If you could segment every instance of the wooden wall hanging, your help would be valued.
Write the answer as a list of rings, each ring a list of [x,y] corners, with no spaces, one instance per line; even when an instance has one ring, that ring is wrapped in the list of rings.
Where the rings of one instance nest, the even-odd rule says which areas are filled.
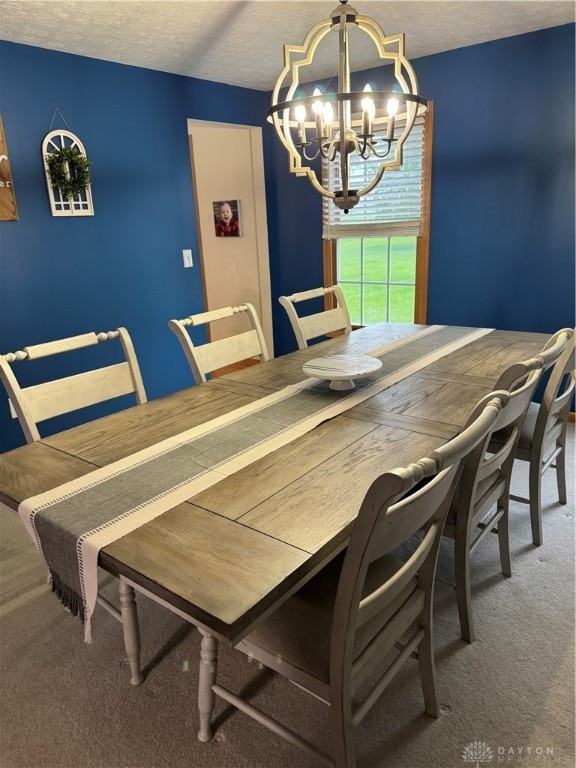
[[[90,183],[82,188],[80,192],[69,197],[65,196],[59,188],[52,186],[46,155],[66,149],[77,149],[85,159],[86,153],[83,145],[79,138],[69,131],[60,129],[48,133],[44,138],[42,145],[42,155],[51,209],[53,216],[89,216],[94,215],[94,210]],[[70,175],[70,167],[67,163],[67,174]]]
[[[0,116],[0,220],[6,221],[13,220],[18,220],[18,215],[7,147],[2,120]]]

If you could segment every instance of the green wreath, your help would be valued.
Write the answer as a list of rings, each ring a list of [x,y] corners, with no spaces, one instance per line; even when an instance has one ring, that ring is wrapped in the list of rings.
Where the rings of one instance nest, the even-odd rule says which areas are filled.
[[[81,193],[83,189],[89,185],[91,181],[90,167],[91,163],[80,151],[77,147],[64,147],[59,150],[48,153],[45,157],[52,187],[58,188],[64,197],[71,198]]]

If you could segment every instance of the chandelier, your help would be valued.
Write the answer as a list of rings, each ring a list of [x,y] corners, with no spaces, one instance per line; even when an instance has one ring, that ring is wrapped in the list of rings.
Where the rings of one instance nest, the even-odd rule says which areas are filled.
[[[289,154],[291,172],[308,178],[317,191],[324,196],[332,199],[335,205],[346,213],[379,183],[386,168],[399,168],[402,164],[402,148],[419,111],[425,111],[428,102],[418,95],[418,84],[414,70],[404,54],[404,33],[387,36],[373,19],[361,15],[344,0],[328,17],[311,28],[301,46],[284,45],[284,67],[277,81],[267,115]],[[395,81],[389,90],[373,90],[368,83],[361,92],[350,91],[349,29],[352,25],[368,35],[384,63],[393,65],[390,69]],[[306,80],[306,67],[311,65],[320,42],[331,32],[338,32],[338,93],[329,92],[329,86],[315,88],[312,94],[306,95],[301,81]],[[360,189],[351,189],[350,160],[352,156],[380,161],[372,178]],[[333,178],[338,179],[341,188],[334,191],[322,186],[313,164],[318,158],[336,166]]]

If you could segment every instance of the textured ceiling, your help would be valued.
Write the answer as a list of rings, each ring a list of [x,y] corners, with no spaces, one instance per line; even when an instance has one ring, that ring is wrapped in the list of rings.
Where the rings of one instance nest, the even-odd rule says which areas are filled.
[[[284,43],[300,44],[311,26],[328,15],[337,5],[336,0],[131,0],[0,0],[0,38],[20,43],[261,90],[271,90],[282,67]],[[576,21],[575,3],[556,0],[467,0],[456,2],[441,0],[352,0],[358,11],[375,19],[388,35],[405,31],[408,59]],[[364,45],[357,51],[351,45],[353,70],[365,69],[378,63],[372,58],[366,58]],[[314,77],[333,75],[336,63],[333,57],[326,56],[313,73]]]

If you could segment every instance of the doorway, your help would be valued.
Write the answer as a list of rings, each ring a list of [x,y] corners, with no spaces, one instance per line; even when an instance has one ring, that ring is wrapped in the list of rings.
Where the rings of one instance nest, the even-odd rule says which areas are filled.
[[[189,119],[188,126],[198,228],[200,255],[206,311],[227,306],[237,306],[248,302],[254,305],[260,319],[270,355],[273,356],[272,313],[262,138],[260,127],[208,122]],[[219,204],[227,201],[240,218],[240,233],[233,236],[220,236],[216,228]],[[218,323],[209,336],[211,341],[247,330],[245,318],[236,316]]]

